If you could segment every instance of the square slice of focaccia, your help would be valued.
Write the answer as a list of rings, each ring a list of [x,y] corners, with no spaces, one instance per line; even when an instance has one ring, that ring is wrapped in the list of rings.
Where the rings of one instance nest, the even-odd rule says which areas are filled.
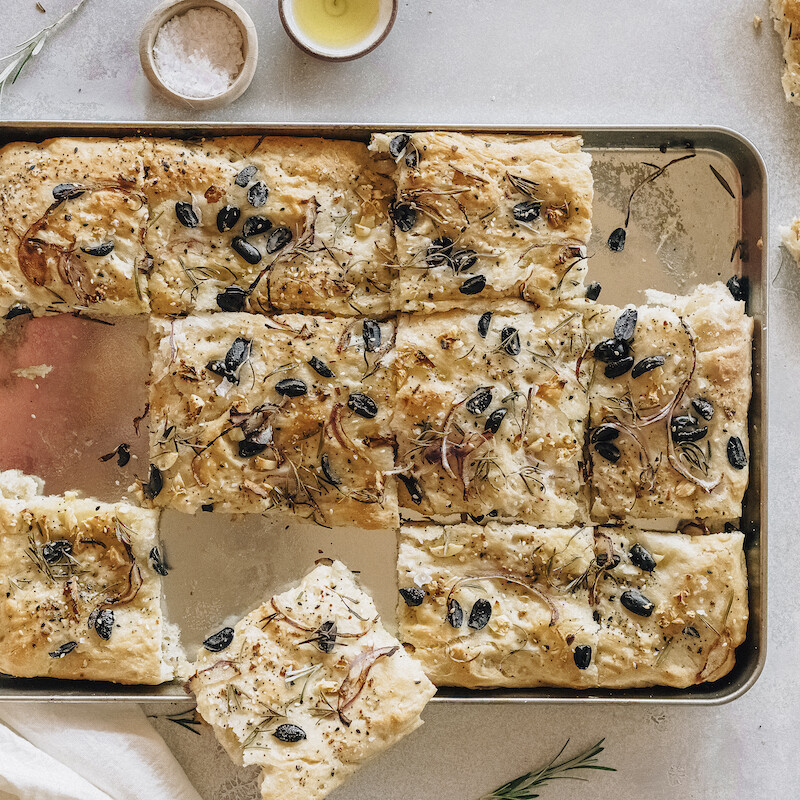
[[[748,408],[751,395],[751,356],[753,319],[745,315],[744,302],[734,300],[724,284],[701,285],[688,297],[648,292],[648,305],[624,310],[608,306],[593,306],[584,317],[593,353],[585,360],[592,368],[590,387],[590,449],[592,464],[593,518],[602,522],[610,518],[737,519],[741,514],[741,504],[748,481]]]
[[[145,184],[154,219],[148,230],[148,250],[154,259],[151,293],[154,311],[167,315],[190,311],[228,311],[313,310],[342,315],[385,313],[389,308],[390,261],[394,251],[388,211],[394,187],[390,179],[378,171],[364,144],[358,142],[288,137],[227,137],[192,143],[154,140],[146,154],[148,174]]]
[[[786,100],[796,104],[800,104],[800,0],[771,0],[771,8],[775,29],[780,34],[783,44],[784,71],[782,78],[782,83],[785,94]]]
[[[469,523],[446,526],[405,525],[401,528],[398,569],[400,639],[422,663],[428,677],[438,685],[476,688],[553,686],[586,687],[598,685],[596,658],[599,626],[592,616],[586,583],[581,580],[595,557],[592,528],[545,529],[528,526],[490,523],[483,527]]]
[[[99,314],[138,314],[147,312],[144,235],[149,211],[143,192],[142,139],[82,139],[60,138],[40,143],[12,143],[0,150],[0,316],[12,309],[30,309],[35,315],[86,309]]]
[[[476,516],[489,514],[539,524],[568,525],[586,518],[587,512],[581,475],[587,408],[586,392],[578,378],[578,359],[586,347],[581,314],[567,309],[531,310],[529,305],[524,311],[453,311],[425,316],[403,315],[399,320],[395,365],[398,387],[392,427],[397,438],[401,505],[427,514],[444,515],[464,513]]]
[[[203,506],[229,512],[289,511],[328,525],[354,525],[370,529],[397,526],[397,505],[393,469],[393,443],[390,429],[392,378],[389,366],[395,336],[394,323],[294,315],[271,317],[241,313],[219,313],[172,320],[152,318],[150,335],[153,360],[150,393],[151,480],[144,487],[145,497],[157,505],[194,513]]]
[[[603,574],[596,588],[596,607],[601,622],[597,668],[601,685],[607,687],[626,687],[660,685],[683,687],[718,680],[731,670],[735,662],[735,649],[745,641],[748,616],[747,577],[743,549],[743,534],[737,532],[701,535],[646,532],[629,527],[619,528],[603,527],[598,532],[608,537],[615,559],[620,558],[619,565]]]
[[[196,661],[196,673],[189,684],[197,699],[198,712],[212,726],[219,741],[237,764],[262,766],[261,796],[289,800],[311,800],[324,797],[369,759],[389,747],[422,724],[419,714],[436,691],[419,665],[382,626],[373,603],[340,561],[329,566],[320,564],[295,587],[274,597],[235,625],[211,637]]]
[[[3,488],[0,503],[0,671],[19,677],[42,677],[112,681],[125,684],[156,684],[172,679],[180,660],[176,630],[164,622],[160,606],[161,577],[166,571],[158,550],[157,513],[125,504],[110,504],[70,494],[63,496],[41,496],[42,482],[13,471],[0,473]]]
[[[582,152],[579,136],[474,135],[448,132],[419,132],[411,134],[374,134],[370,148],[396,160],[397,198],[392,210],[397,241],[393,303],[396,310],[442,310],[500,299],[524,297],[542,306],[552,306],[567,298],[584,296],[585,246],[590,236],[593,187],[589,154]]]

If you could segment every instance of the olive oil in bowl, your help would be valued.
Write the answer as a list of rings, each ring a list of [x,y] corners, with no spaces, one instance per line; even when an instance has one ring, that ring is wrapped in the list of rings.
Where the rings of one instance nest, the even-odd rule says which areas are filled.
[[[385,39],[393,25],[397,12],[398,0],[279,0],[279,9],[282,23],[290,37],[300,48],[313,55],[330,61],[345,61],[360,57],[374,49]]]

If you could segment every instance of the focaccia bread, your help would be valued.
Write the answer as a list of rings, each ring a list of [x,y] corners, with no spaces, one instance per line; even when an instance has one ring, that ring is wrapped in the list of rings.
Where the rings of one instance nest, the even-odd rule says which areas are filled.
[[[81,310],[113,315],[145,313],[148,309],[146,290],[146,255],[144,247],[145,226],[148,219],[148,207],[143,194],[142,139],[83,139],[59,138],[40,143],[11,143],[0,151],[0,316],[27,308],[36,315]]]
[[[370,148],[395,159],[396,202],[393,207],[397,253],[392,298],[395,310],[443,310],[507,298],[526,298],[542,306],[552,306],[566,298],[583,296],[583,279],[586,267],[585,246],[590,236],[593,187],[589,155],[581,151],[581,138],[573,136],[474,135],[448,132],[419,132],[411,134],[374,134]]]
[[[474,688],[555,686],[608,688],[662,685],[681,687],[718,680],[733,668],[736,648],[745,640],[748,615],[747,582],[741,532],[700,535],[646,532],[629,527],[550,529],[490,523],[483,527],[467,523],[448,527],[407,525],[401,529],[398,566],[400,636],[436,684]]]
[[[502,518],[563,526],[587,519],[587,511],[581,474],[587,409],[586,390],[578,379],[578,359],[586,348],[581,314],[567,309],[540,309],[514,313],[486,310],[482,312],[453,311],[429,315],[402,315],[399,321],[395,364],[398,386],[392,427],[397,438],[400,504],[427,514],[445,515],[463,513],[480,516],[492,513]]]
[[[406,525],[401,528],[398,567],[400,639],[422,663],[428,677],[437,685],[477,688],[554,686],[587,687],[598,684],[596,657],[599,628],[587,599],[588,590],[581,578],[594,558],[592,528],[547,529],[490,522],[483,527],[469,523],[445,526]]]
[[[41,496],[42,481],[27,479],[16,471],[0,472],[0,583],[0,671],[19,677],[44,677],[111,681],[124,684],[157,684],[171,679],[181,671],[182,656],[178,643],[177,629],[164,621],[161,610],[161,575],[167,573],[157,545],[157,513],[125,504],[108,504],[69,493],[64,496]]]
[[[701,535],[645,532],[628,526],[620,529],[603,527],[598,532],[609,537],[614,556],[621,559],[617,567],[604,573],[596,588],[596,607],[601,622],[598,662],[600,684],[606,687],[665,685],[682,688],[720,679],[734,667],[736,648],[744,642],[748,618],[747,576],[743,550],[743,534],[736,532]]]
[[[201,508],[232,512],[289,511],[327,525],[355,525],[369,529],[397,526],[393,442],[390,429],[392,382],[390,367],[395,334],[393,322],[291,315],[272,317],[250,314],[219,313],[171,320],[152,318],[150,336],[153,362],[150,391],[151,480],[144,487],[145,497],[156,505],[194,513]]]
[[[698,286],[692,294],[683,297],[648,291],[648,305],[624,310],[609,306],[594,306],[584,315],[592,351],[585,360],[592,368],[590,387],[590,449],[592,465],[593,518],[601,522],[610,518],[735,519],[741,515],[741,502],[748,483],[748,409],[751,393],[751,350],[753,319],[745,315],[744,302],[734,300],[724,283]]]
[[[780,227],[781,241],[782,244],[794,259],[796,263],[800,264],[800,218],[795,218],[789,226]]]
[[[272,598],[231,628],[226,628],[208,639],[196,662],[196,675],[188,682],[197,699],[197,710],[214,729],[215,734],[235,763],[261,766],[261,796],[286,800],[311,800],[324,797],[365,762],[423,724],[419,714],[436,691],[419,665],[382,626],[373,603],[343,564],[318,565],[297,586]]]
[[[148,251],[154,259],[151,293],[154,312],[167,315],[196,311],[227,311],[314,310],[346,316],[385,313],[389,307],[390,262],[394,249],[388,212],[393,189],[392,181],[378,171],[364,144],[350,141],[289,137],[227,137],[194,143],[154,140],[145,155],[148,174],[145,184],[153,220],[147,232]]]
[[[783,48],[784,70],[782,80],[786,100],[796,104],[800,104],[800,0],[771,0],[770,4],[775,28],[780,35],[783,42]]]

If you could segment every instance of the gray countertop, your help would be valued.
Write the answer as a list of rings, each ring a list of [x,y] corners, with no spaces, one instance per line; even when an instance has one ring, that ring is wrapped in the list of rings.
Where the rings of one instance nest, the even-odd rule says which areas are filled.
[[[800,776],[797,754],[800,688],[794,672],[800,657],[800,596],[796,589],[799,560],[791,543],[800,509],[798,446],[800,368],[797,343],[800,333],[800,275],[778,246],[777,229],[800,211],[800,109],[785,103],[780,83],[781,54],[765,0],[584,0],[435,0],[402,2],[396,26],[384,45],[362,60],[340,65],[318,62],[294,49],[280,26],[275,0],[242,0],[260,31],[260,61],[252,87],[231,107],[201,115],[166,102],[151,89],[138,64],[137,39],[151,0],[93,0],[51,41],[2,100],[2,119],[300,121],[387,123],[521,123],[534,126],[658,124],[711,124],[731,127],[750,138],[766,160],[770,184],[771,377],[770,422],[770,638],[766,669],[752,690],[741,699],[719,708],[596,705],[474,706],[434,705],[426,710],[424,727],[364,770],[333,796],[338,800],[471,799],[518,774],[547,761],[569,737],[576,750],[606,737],[603,761],[619,772],[591,774],[589,784],[560,782],[543,791],[543,797],[696,798],[795,797]],[[234,768],[207,731],[198,737],[161,717],[154,721],[203,797],[218,800],[257,798],[253,771]],[[72,0],[41,0],[48,14],[37,12],[34,0],[2,0],[1,53],[73,5]],[[753,14],[765,18],[761,31],[753,28]],[[148,713],[164,714],[164,706],[150,706]]]

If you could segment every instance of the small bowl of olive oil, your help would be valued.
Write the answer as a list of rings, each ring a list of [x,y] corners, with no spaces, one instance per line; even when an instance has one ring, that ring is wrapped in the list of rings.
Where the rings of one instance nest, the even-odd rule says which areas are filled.
[[[279,10],[282,23],[288,34],[295,44],[307,53],[322,59],[334,61],[346,61],[358,58],[372,51],[384,40],[392,28],[397,14],[398,0],[279,0]]]

